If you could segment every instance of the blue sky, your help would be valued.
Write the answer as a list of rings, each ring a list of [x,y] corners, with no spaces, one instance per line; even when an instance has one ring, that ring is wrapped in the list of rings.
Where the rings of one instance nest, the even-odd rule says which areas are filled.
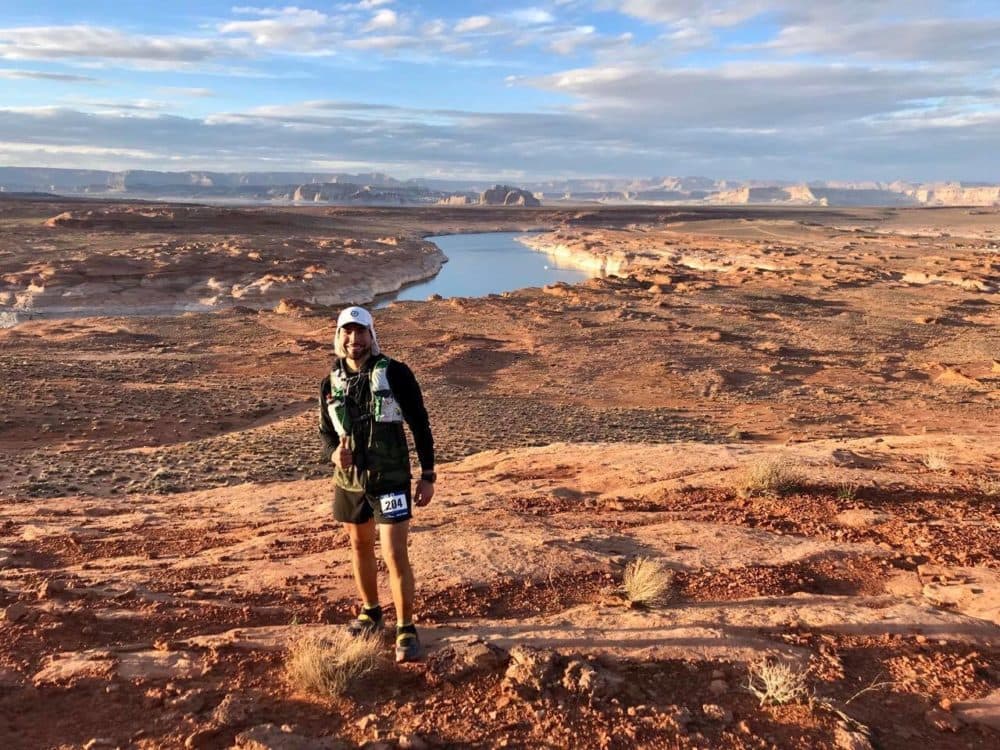
[[[0,2],[0,165],[167,169],[347,171],[379,169],[400,177],[437,176],[519,180],[598,176],[703,175],[732,179],[929,180],[1000,181],[1000,5],[993,1],[839,0],[808,4],[795,0],[563,0],[517,3],[390,1],[272,3],[170,2]]]

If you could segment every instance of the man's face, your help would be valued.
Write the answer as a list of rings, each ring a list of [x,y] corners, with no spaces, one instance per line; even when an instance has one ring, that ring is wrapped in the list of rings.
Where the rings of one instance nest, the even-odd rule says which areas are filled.
[[[340,329],[341,342],[349,359],[357,361],[364,358],[371,353],[372,338],[371,333],[368,327],[354,323],[348,323]]]

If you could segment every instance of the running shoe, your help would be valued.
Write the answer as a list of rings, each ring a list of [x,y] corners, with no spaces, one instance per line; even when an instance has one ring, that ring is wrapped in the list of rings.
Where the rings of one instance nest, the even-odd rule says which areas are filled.
[[[380,634],[383,629],[383,617],[373,618],[365,612],[364,611],[348,624],[348,631],[351,636],[356,637],[373,637]]]
[[[422,650],[419,638],[415,632],[404,632],[397,635],[396,639],[395,654],[395,658],[396,662],[409,662],[418,660],[422,654]]]

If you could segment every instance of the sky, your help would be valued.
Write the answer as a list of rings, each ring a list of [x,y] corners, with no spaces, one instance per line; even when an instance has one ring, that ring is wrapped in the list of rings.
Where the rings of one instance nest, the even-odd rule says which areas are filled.
[[[105,0],[0,0],[0,165],[111,169],[250,171],[384,171],[394,176],[513,180],[694,175],[731,179],[1000,182],[1000,3],[995,0],[715,0],[562,0],[517,2],[365,0],[354,2],[251,3]]]

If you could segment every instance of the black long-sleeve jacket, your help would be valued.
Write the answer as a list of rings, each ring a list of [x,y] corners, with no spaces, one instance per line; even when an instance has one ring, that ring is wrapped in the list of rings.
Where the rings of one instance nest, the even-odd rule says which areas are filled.
[[[419,385],[413,373],[405,363],[390,359],[386,372],[390,388],[400,407],[405,421],[411,432],[422,471],[432,471],[435,465],[434,446],[429,420]],[[319,431],[323,444],[323,461],[329,464],[333,452],[339,445],[340,440],[327,410],[327,397],[332,393],[329,374],[321,383],[319,399],[320,425]],[[364,369],[366,383],[370,360]],[[356,443],[355,451],[365,449]],[[356,464],[361,457],[355,456]]]

